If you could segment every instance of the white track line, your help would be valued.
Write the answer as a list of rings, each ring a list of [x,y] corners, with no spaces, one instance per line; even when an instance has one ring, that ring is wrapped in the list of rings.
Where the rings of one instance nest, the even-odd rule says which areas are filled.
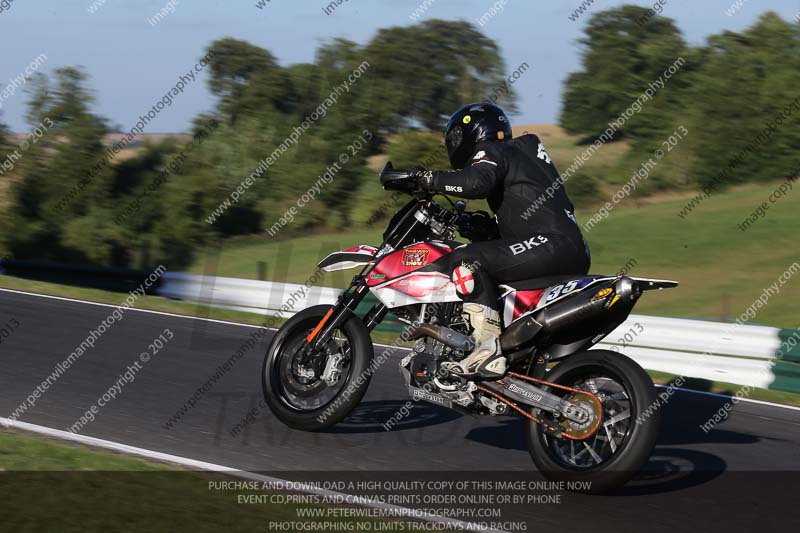
[[[776,407],[780,407],[786,409],[800,411],[800,407],[775,403],[747,398],[739,397],[736,403],[741,402],[745,402],[769,406]],[[736,397],[733,396],[719,393],[674,387],[674,390],[701,395],[727,399],[730,400]],[[668,385],[655,385],[659,388],[668,388]]]
[[[127,309],[144,313],[157,314],[161,315],[187,319],[200,320],[234,326],[253,328],[262,328],[260,326],[193,316],[176,314],[158,311],[145,310],[132,307]],[[97,306],[119,308],[120,306],[69,298],[40,294],[8,289],[0,288],[0,291],[8,292],[37,297],[52,299]],[[800,411],[800,407],[792,406],[770,402],[745,398],[739,398],[738,401],[792,410],[796,410]],[[733,396],[697,390],[681,388],[674,389],[684,392],[717,397],[731,399]],[[390,348],[393,346],[382,344],[374,343],[374,345],[386,348]],[[400,347],[393,347],[399,350],[410,350],[410,348]],[[270,330],[277,331],[277,328],[266,328]],[[665,386],[657,385],[663,388],[667,386]]]
[[[135,311],[143,313],[154,314],[179,318],[198,320],[202,320],[210,322],[249,328],[262,328],[263,326],[254,325],[228,321],[172,313],[166,312],[142,309],[131,307],[125,311]],[[121,309],[122,305],[117,305],[95,302],[63,297],[34,293],[3,288],[0,288],[0,291],[57,300],[112,308]],[[277,328],[265,328],[267,329],[277,331]]]
[[[241,327],[260,329],[261,328],[273,331],[278,331],[278,328],[267,327],[243,323],[186,315],[129,307],[125,311],[137,311],[143,313],[154,314],[179,318],[195,320],[201,320],[209,322]],[[29,292],[3,288],[0,288],[0,291],[50,299],[103,307],[117,308],[121,309],[123,306],[90,301]],[[411,350],[411,348],[376,343],[372,343],[376,346],[387,348],[395,348],[399,350]]]
[[[458,531],[470,531],[474,524],[469,523],[399,506],[378,502],[366,497],[352,495],[318,488],[306,482],[297,482],[273,477],[206,462],[140,448],[110,441],[0,417],[0,426],[9,427],[50,437],[146,458],[152,460],[170,463],[193,469],[220,473],[231,476],[257,482],[282,486],[292,483],[290,492],[297,492],[332,497],[346,505],[356,505],[386,511],[386,520],[397,519],[407,519],[446,524]],[[480,529],[485,532],[506,533],[500,530]]]

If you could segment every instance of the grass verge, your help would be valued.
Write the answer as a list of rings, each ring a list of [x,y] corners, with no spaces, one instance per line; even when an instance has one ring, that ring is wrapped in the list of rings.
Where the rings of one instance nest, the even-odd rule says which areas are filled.
[[[800,406],[800,394],[750,387],[750,391],[746,397],[753,400],[763,401],[794,406]],[[682,388],[728,395],[733,396],[742,388],[742,385],[720,382],[714,382],[702,379],[694,378],[683,378],[686,382]],[[679,376],[667,373],[655,371],[647,371],[656,384],[666,385],[674,383]]]
[[[55,531],[66,532],[103,531],[272,531],[270,525],[302,522],[304,526],[322,526],[310,531],[324,531],[324,524],[353,524],[353,530],[358,530],[358,523],[365,522],[364,530],[376,529],[377,520],[354,518],[309,518],[298,514],[299,509],[332,509],[326,506],[292,502],[273,503],[278,493],[255,490],[225,490],[211,483],[232,480],[223,476],[180,469],[176,467],[17,432],[2,430],[0,437],[0,498],[3,502],[2,530],[7,531]],[[411,524],[405,524],[404,531],[415,530]],[[248,496],[259,496],[258,500],[243,500]]]
[[[670,196],[668,200],[645,204],[631,198],[624,199],[584,234],[591,249],[593,273],[616,273],[623,268],[634,276],[674,279],[681,283],[678,288],[645,295],[637,306],[636,313],[684,318],[712,319],[732,319],[740,316],[792,265],[800,262],[795,234],[787,229],[800,226],[800,212],[789,197],[772,205],[766,215],[744,232],[738,226],[760,203],[768,198],[779,183],[749,186],[714,194],[685,219],[677,216],[687,198]],[[309,235],[283,241],[269,240],[263,237],[229,240],[212,256],[200,257],[190,269],[194,274],[213,272],[217,275],[253,279],[258,276],[260,261],[266,263],[268,280],[303,284],[314,272],[316,263],[330,252],[359,244],[380,244],[382,227]],[[768,305],[759,307],[750,322],[791,329],[800,328],[796,303],[800,298],[800,276],[781,285],[778,293],[771,296]],[[330,287],[345,287],[355,270],[326,273],[318,284]],[[577,213],[579,223],[584,224],[596,214],[593,210],[584,210]]]

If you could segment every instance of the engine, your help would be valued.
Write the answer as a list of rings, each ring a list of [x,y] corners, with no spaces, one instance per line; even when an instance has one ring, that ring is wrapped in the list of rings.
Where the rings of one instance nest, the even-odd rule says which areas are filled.
[[[504,414],[505,407],[492,399],[487,400],[482,393],[477,393],[477,386],[473,382],[464,380],[441,369],[441,362],[463,359],[472,348],[473,344],[471,337],[472,329],[468,321],[462,314],[460,305],[448,304],[449,309],[421,309],[419,317],[424,317],[427,321],[416,326],[418,338],[410,354],[401,361],[401,371],[411,392],[412,397],[467,412],[488,412],[492,414]],[[443,343],[442,338],[446,338],[450,344]],[[462,349],[452,347],[458,344]]]

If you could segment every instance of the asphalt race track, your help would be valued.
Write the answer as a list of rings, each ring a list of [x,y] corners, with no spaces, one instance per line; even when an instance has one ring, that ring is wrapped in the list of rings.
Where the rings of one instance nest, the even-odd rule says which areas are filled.
[[[407,399],[397,367],[402,351],[379,370],[362,405],[349,419],[329,433],[311,434],[288,430],[261,407],[260,362],[272,331],[247,353],[169,430],[163,426],[249,337],[255,328],[224,323],[130,310],[97,341],[19,420],[65,431],[134,364],[166,327],[175,335],[119,392],[79,433],[151,450],[291,479],[327,471],[329,479],[361,473],[377,478],[389,472],[428,472],[432,479],[448,479],[448,473],[469,472],[471,478],[489,477],[500,471],[540,480],[522,443],[522,422],[515,418],[471,418],[420,403],[389,433],[381,426]],[[795,500],[796,482],[800,473],[800,410],[743,402],[736,405],[729,418],[705,434],[699,427],[727,401],[717,396],[680,392],[663,408],[664,422],[656,452],[640,477],[616,495],[588,496],[566,492],[560,503],[515,508],[515,516],[503,518],[527,521],[530,531],[573,531],[580,527],[603,531],[737,531],[797,529],[800,519]],[[0,415],[7,416],[113,311],[112,307],[0,290],[0,325],[14,318],[20,325],[0,346]],[[253,422],[234,437],[230,431],[250,413],[257,413]]]

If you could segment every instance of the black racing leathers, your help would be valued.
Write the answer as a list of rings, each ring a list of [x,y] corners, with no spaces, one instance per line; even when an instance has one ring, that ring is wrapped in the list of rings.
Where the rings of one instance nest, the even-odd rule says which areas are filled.
[[[557,171],[542,143],[536,135],[526,135],[512,140],[480,143],[472,159],[464,169],[455,171],[433,171],[429,187],[433,191],[468,199],[486,198],[495,215],[500,236],[499,240],[472,243],[457,249],[447,257],[451,269],[466,263],[477,266],[475,291],[464,299],[497,307],[495,284],[560,274],[584,274],[588,272],[590,261],[589,251],[574,217],[574,208],[565,191]]]

